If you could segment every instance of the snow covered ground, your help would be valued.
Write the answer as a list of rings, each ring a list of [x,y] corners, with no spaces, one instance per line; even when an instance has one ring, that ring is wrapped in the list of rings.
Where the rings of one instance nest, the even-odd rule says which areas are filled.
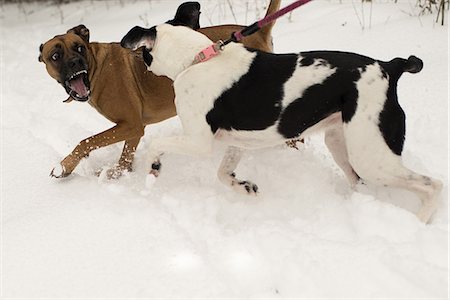
[[[448,27],[434,24],[435,16],[416,17],[415,0],[396,3],[389,1],[373,3],[315,1],[295,11],[292,16],[280,19],[274,29],[274,43],[277,52],[325,49],[346,50],[385,60],[416,54],[426,65],[420,74],[404,74],[399,83],[399,98],[407,116],[407,133],[404,154],[405,164],[415,170],[442,180],[444,184],[438,211],[429,225],[421,224],[412,213],[419,207],[419,200],[408,192],[380,187],[364,186],[353,192],[323,146],[322,137],[311,138],[299,152],[285,147],[248,152],[237,170],[240,176],[256,181],[262,193],[257,199],[241,196],[221,185],[215,176],[223,151],[220,147],[211,158],[196,158],[167,154],[163,157],[164,171],[150,192],[145,186],[146,170],[145,151],[152,138],[181,132],[177,118],[146,128],[146,135],[137,152],[136,171],[116,181],[100,179],[94,175],[96,170],[115,164],[120,154],[122,145],[114,145],[94,152],[80,164],[71,177],[63,180],[50,180],[49,171],[83,139],[112,125],[86,103],[62,104],[66,92],[46,74],[44,64],[38,63],[38,45],[82,22],[90,29],[92,41],[118,41],[133,25],[153,25],[170,19],[181,1],[139,1],[123,5],[118,1],[88,1],[55,8],[35,5],[21,6],[0,5],[1,37],[1,198],[2,202],[1,279],[2,297],[39,298],[189,298],[193,297],[272,298],[446,298],[448,293]],[[202,26],[235,21],[225,1],[204,0]],[[264,13],[264,1],[250,2],[248,10],[243,1],[234,1],[234,13],[239,23],[251,23]]]

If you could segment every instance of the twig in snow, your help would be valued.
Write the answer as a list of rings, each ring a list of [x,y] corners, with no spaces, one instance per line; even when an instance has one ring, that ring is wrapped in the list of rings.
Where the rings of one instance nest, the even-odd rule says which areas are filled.
[[[62,7],[61,9],[61,4],[57,4],[57,8],[60,14],[60,18],[61,24],[64,24],[64,13]]]
[[[249,7],[249,3],[247,0],[246,5],[245,20],[245,24],[248,24],[248,13]]]
[[[364,27],[363,22],[362,22],[360,17],[357,11],[353,0],[350,2],[352,2],[352,6],[357,17],[359,22],[362,29],[363,31],[364,29]]]
[[[236,16],[234,12],[233,7],[230,0],[227,0],[227,2],[231,12],[234,19],[235,23],[238,23]]]
[[[361,13],[363,25],[363,30],[365,27],[365,22],[364,7],[364,1],[361,1]]]
[[[140,20],[143,22],[144,26],[145,27],[149,27],[148,17],[147,12],[143,15],[139,15]]]

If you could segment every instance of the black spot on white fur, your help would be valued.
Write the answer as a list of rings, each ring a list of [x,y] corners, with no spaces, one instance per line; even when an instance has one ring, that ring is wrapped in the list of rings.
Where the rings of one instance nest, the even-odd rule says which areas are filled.
[[[251,182],[247,181],[241,181],[237,183],[242,186],[243,186],[248,194],[253,193],[257,193],[258,191],[258,186],[255,184]]]
[[[153,60],[153,56],[150,53],[148,49],[144,48],[143,51],[143,56],[144,64],[145,62],[146,66],[150,66],[151,65]]]
[[[356,109],[356,102],[358,94],[355,83],[360,77],[360,69],[374,62],[374,60],[360,55],[350,53],[327,51],[328,52],[306,52],[300,53],[301,58],[300,65],[301,67],[313,65],[318,60],[320,66],[329,65],[329,67],[336,70],[335,73],[328,77],[324,82],[311,86],[305,90],[301,98],[295,100],[286,108],[282,114],[279,126],[279,131],[285,138],[294,138],[298,136],[305,130],[314,125],[335,112],[342,111],[343,122],[349,122],[354,114]]]
[[[281,110],[281,101],[284,93],[280,87],[291,77],[296,65],[297,55],[292,54],[278,55],[261,52],[257,52],[248,72],[237,81],[231,88],[227,90],[215,101],[214,106],[207,115],[206,119],[211,128],[212,132],[216,132],[218,128],[229,130],[233,129],[240,130],[262,130],[274,124],[279,117]]]
[[[158,160],[157,162],[153,162],[151,166],[151,169],[154,170],[159,171],[161,168],[161,164]]]
[[[397,91],[397,79],[394,77],[390,77],[389,80],[390,82],[385,101],[383,109],[379,116],[379,128],[381,132],[386,143],[393,152],[397,155],[401,155],[403,149],[405,137],[405,118],[406,120],[405,114],[403,110],[400,106],[398,102]]]
[[[290,54],[278,55],[258,52],[252,63],[248,72],[217,98],[212,109],[208,112],[206,119],[214,134],[218,129],[232,130],[263,130],[273,125],[278,121],[277,131],[285,138],[289,139],[297,137],[304,131],[337,111],[342,113],[343,122],[347,123],[351,121],[357,109],[358,93],[356,83],[369,66],[379,63],[382,80],[389,78],[389,86],[384,107],[379,117],[379,128],[388,146],[395,154],[400,155],[403,148],[405,129],[405,116],[397,101],[396,86],[400,75],[405,71],[413,72],[421,70],[421,62],[419,58],[413,57],[408,60],[397,58],[389,62],[381,62],[368,57],[352,53],[332,51],[318,51],[314,52],[304,52],[297,55]],[[327,66],[336,71],[321,83],[310,86],[304,91],[301,97],[292,101],[286,108],[280,107],[283,96],[283,86],[297,67],[313,66]]]

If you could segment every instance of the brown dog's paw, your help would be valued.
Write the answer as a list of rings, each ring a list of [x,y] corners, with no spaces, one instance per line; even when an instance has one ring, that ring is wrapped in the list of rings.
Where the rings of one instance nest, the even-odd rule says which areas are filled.
[[[123,170],[122,170],[118,168],[111,168],[106,171],[106,178],[109,180],[115,180],[120,178],[123,174]]]
[[[118,167],[120,166],[114,166],[114,167],[107,169],[100,169],[96,171],[95,171],[94,175],[102,179],[112,180],[116,180],[120,178],[127,170],[125,170]]]
[[[109,180],[114,180],[118,179],[127,172],[131,172],[131,168],[126,168],[119,166],[121,165],[117,165],[107,170],[106,171],[106,178]]]
[[[68,176],[72,173],[66,171],[63,165],[59,164],[57,166],[53,168],[50,174],[50,177],[55,178],[63,178]]]

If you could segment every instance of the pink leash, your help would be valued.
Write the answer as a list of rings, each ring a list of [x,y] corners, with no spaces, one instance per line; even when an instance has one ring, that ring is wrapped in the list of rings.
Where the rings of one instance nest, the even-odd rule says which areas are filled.
[[[225,41],[219,41],[203,50],[196,56],[193,64],[206,61],[218,55],[225,45],[229,44],[231,42],[236,42],[240,41],[244,37],[252,34],[258,31],[263,27],[289,12],[313,0],[298,0],[293,3],[266,17],[256,22],[251,25],[246,27],[239,31],[232,34],[231,38]]]

